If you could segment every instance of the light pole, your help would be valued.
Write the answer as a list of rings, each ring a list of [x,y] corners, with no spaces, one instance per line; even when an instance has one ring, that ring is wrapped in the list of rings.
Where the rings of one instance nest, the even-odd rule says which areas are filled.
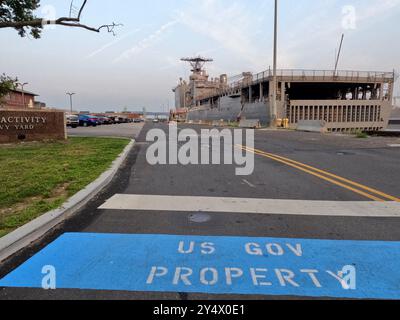
[[[275,0],[274,21],[274,38],[273,59],[273,76],[272,105],[271,110],[272,108],[272,117],[271,122],[272,126],[276,126],[277,112],[277,53],[278,23],[278,0]]]
[[[73,107],[72,96],[76,94],[77,93],[68,93],[68,92],[65,94],[69,95],[70,99],[70,112],[72,115],[73,111]]]
[[[23,108],[25,109],[26,108],[25,103],[25,98],[24,87],[30,83],[17,83],[17,86],[20,86],[22,91],[22,92]]]

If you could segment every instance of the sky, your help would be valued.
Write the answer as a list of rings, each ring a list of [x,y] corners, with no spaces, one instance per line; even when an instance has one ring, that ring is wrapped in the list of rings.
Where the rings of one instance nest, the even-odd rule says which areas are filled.
[[[98,26],[114,22],[124,24],[117,28],[115,37],[104,30],[99,34],[81,29],[58,26],[51,26],[43,31],[41,39],[21,38],[14,29],[0,29],[0,73],[18,77],[20,81],[30,83],[25,89],[39,94],[38,100],[45,102],[49,107],[66,108],[70,105],[66,92],[76,92],[74,99],[74,109],[91,111],[132,110],[164,111],[175,106],[172,89],[181,77],[188,79],[191,69],[179,58],[200,55],[215,59],[206,69],[213,78],[223,73],[233,76],[245,71],[258,72],[267,70],[272,64],[273,24],[273,0],[89,0],[80,22],[93,26]],[[310,69],[333,70],[335,62],[335,53],[339,46],[341,34],[345,33],[345,38],[339,68],[343,70],[387,71],[400,70],[400,0],[279,0],[279,28],[278,69]],[[70,0],[42,0],[36,15],[49,18],[69,15]],[[396,95],[400,95],[399,83],[396,83]],[[81,0],[74,0],[75,6],[79,6]]]

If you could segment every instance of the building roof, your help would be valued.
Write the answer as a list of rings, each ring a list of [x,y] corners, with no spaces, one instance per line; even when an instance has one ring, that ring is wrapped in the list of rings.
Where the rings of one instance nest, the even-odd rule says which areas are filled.
[[[10,90],[14,92],[21,93],[22,95],[22,91],[25,95],[26,94],[34,96],[39,96],[39,95],[29,91],[25,90],[21,91],[23,90],[17,88]]]

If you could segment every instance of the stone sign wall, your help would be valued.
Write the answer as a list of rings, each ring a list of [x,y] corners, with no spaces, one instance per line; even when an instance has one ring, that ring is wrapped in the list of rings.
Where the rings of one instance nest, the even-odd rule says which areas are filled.
[[[64,140],[67,138],[66,133],[66,129],[65,116],[64,112],[55,111],[31,110],[0,110],[0,143],[8,143],[28,141],[59,140]]]

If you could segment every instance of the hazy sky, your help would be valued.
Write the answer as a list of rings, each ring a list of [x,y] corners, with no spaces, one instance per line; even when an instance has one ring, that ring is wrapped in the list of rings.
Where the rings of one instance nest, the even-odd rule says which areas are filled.
[[[215,59],[208,69],[213,77],[225,72],[232,76],[245,71],[259,72],[268,69],[272,59],[273,0],[149,0],[145,1],[127,0],[89,0],[81,22],[94,26],[115,21],[125,25],[118,28],[116,37],[104,31],[99,34],[80,29],[67,28],[59,26],[44,30],[40,40],[19,37],[15,30],[0,29],[0,71],[30,84],[26,89],[40,94],[39,100],[46,102],[48,106],[64,108],[69,104],[65,91],[78,92],[74,102],[78,109],[95,111],[120,110],[126,107],[131,110],[141,110],[143,106],[150,110],[161,110],[169,104],[173,107],[173,88],[180,76],[186,78],[190,75],[188,66],[178,60],[182,57],[200,54]],[[333,69],[335,52],[339,45],[341,33],[345,32],[345,40],[339,69],[358,70],[400,71],[400,0],[279,0],[280,8],[279,68]],[[37,14],[45,17],[69,15],[69,0],[45,0]]]

